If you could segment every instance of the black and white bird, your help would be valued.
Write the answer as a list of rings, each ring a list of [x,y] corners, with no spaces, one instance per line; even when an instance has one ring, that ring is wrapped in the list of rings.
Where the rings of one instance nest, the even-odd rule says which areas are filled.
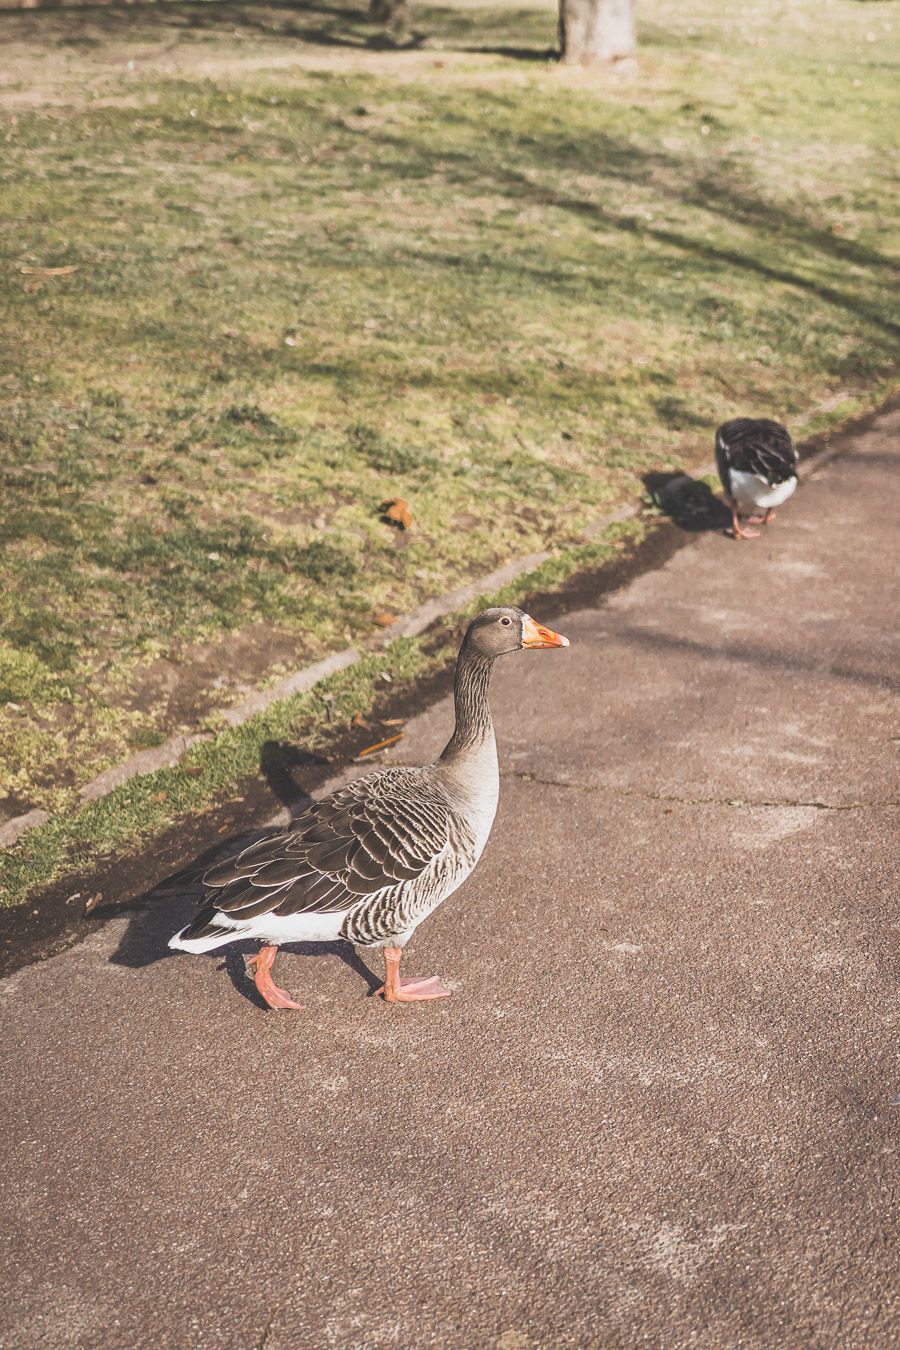
[[[384,948],[386,979],[380,991],[389,1002],[441,999],[450,993],[437,978],[400,979],[401,952],[419,924],[466,880],[478,861],[491,831],[499,795],[499,772],[493,724],[486,695],[496,657],[525,649],[567,647],[568,640],[538,623],[515,606],[486,609],[468,627],[457,658],[454,683],[455,729],[439,760],[423,768],[390,766],[354,781],[311,806],[282,833],[259,842],[208,870],[202,879],[209,892],[194,920],[170,940],[169,947],[199,954],[241,939],[257,938],[265,945],[250,962],[258,992],[270,1008],[296,1008],[300,1005],[274,983],[272,971],[279,943],[347,940],[360,946]]]
[[[737,418],[724,423],[716,432],[715,449],[717,468],[732,515],[734,538],[749,539],[758,537],[759,532],[745,529],[741,526],[739,516],[748,516],[751,523],[768,523],[778,506],[787,501],[797,487],[797,453],[786,427],[769,419]]]

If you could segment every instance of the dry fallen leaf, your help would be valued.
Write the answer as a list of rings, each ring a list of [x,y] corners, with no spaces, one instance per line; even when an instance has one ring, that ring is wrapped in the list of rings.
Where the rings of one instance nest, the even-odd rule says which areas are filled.
[[[382,611],[373,614],[373,622],[378,626],[383,627],[387,627],[393,624],[397,621],[397,616],[387,611]]]
[[[86,901],[83,912],[86,915],[90,914],[100,903],[102,899],[102,892],[98,891]]]
[[[185,774],[193,778],[197,778],[203,774],[203,768],[199,765],[189,765],[184,767]]]
[[[168,795],[166,791],[161,791],[153,795],[153,800],[157,802],[162,802],[166,800]]]
[[[412,527],[413,519],[409,504],[405,499],[400,498],[388,499],[381,504],[380,510],[386,520],[404,530],[408,530]]]
[[[398,733],[364,749],[356,757],[357,761],[375,752],[384,748],[402,738],[403,733]]]
[[[352,720],[352,725],[365,729],[368,729],[369,723],[363,718],[361,713],[357,713]]]
[[[78,270],[78,265],[69,265],[57,267],[46,267],[22,265],[19,270],[22,274],[31,275],[43,278],[46,277],[70,275]]]
[[[388,719],[381,719],[381,724],[384,726],[399,726],[404,725],[406,719],[402,718],[392,718]]]

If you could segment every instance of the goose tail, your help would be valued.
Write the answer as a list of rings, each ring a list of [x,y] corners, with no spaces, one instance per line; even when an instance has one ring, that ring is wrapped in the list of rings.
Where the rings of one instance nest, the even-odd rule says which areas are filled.
[[[239,931],[222,915],[211,906],[202,909],[192,922],[175,934],[169,941],[168,948],[194,953],[203,953],[228,944],[240,935]]]

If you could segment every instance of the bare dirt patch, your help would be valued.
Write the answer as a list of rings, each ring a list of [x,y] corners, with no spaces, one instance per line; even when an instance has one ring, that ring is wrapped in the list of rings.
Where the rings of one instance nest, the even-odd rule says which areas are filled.
[[[162,736],[180,730],[194,730],[202,719],[217,709],[228,706],[250,691],[259,688],[286,669],[301,666],[308,655],[299,636],[260,624],[253,624],[246,629],[215,642],[191,644],[174,659],[160,658],[134,668],[129,678],[127,693],[118,702],[130,711],[154,707],[156,724]]]

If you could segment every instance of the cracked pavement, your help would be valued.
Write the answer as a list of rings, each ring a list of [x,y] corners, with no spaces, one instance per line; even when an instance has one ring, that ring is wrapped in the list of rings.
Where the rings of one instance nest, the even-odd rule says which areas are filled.
[[[302,1014],[266,1013],[255,1004],[240,957],[169,955],[164,944],[197,898],[187,889],[162,891],[60,955],[4,980],[2,1066],[7,1178],[0,1202],[6,1293],[0,1305],[0,1344],[9,1347],[494,1347],[882,1347],[900,1342],[900,1284],[897,1279],[898,973],[896,506],[900,412],[888,412],[800,490],[759,541],[743,544],[705,534],[594,609],[537,615],[572,638],[569,651],[530,653],[499,663],[492,692],[504,778],[495,833],[472,880],[419,930],[407,956],[408,974],[439,972],[455,992],[445,1003],[392,1008],[369,996],[382,977],[378,959],[333,948],[284,951],[278,980],[302,999]],[[420,763],[441,749],[451,720],[444,700],[406,726],[401,760]]]

